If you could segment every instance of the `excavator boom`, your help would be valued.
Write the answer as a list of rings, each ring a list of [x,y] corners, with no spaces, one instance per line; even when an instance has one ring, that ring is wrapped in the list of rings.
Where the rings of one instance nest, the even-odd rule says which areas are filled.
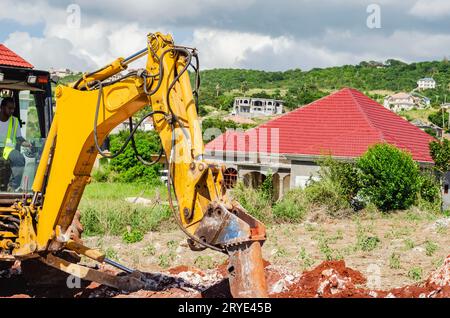
[[[85,75],[71,87],[58,85],[55,92],[56,110],[33,185],[33,200],[28,204],[21,204],[17,208],[21,217],[20,227],[16,238],[10,240],[11,256],[23,258],[55,252],[74,245],[70,240],[71,225],[86,184],[90,181],[91,170],[98,154],[113,158],[116,154],[106,154],[101,151],[100,146],[112,129],[131,117],[142,110],[149,110],[143,119],[151,116],[161,141],[168,167],[168,183],[169,202],[180,229],[187,235],[190,246],[195,250],[210,248],[229,255],[229,278],[232,295],[236,297],[267,297],[261,248],[266,236],[264,225],[245,211],[239,204],[228,197],[223,178],[223,167],[203,160],[204,148],[200,123],[197,113],[198,76],[193,92],[187,69],[192,65],[198,75],[198,57],[195,49],[175,45],[170,35],[155,33],[147,36],[147,48],[125,59],[121,58],[97,71]],[[127,69],[129,63],[141,57],[147,57],[146,68],[130,72],[117,78],[118,74]],[[134,134],[138,125],[133,128],[127,141],[134,145]],[[72,268],[67,264],[59,263],[66,269]],[[56,259],[46,260],[53,265]]]

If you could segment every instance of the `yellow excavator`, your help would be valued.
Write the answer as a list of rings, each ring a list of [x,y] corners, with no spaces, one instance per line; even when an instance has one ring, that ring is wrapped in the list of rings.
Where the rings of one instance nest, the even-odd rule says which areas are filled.
[[[249,214],[235,201],[228,197],[223,175],[223,167],[203,160],[204,148],[198,114],[199,68],[198,52],[192,48],[175,45],[171,36],[158,33],[152,33],[147,36],[147,47],[127,58],[120,58],[98,70],[84,75],[77,81],[69,86],[58,85],[55,90],[56,108],[54,115],[47,106],[47,117],[52,119],[48,129],[41,129],[45,142],[42,147],[30,191],[0,198],[0,263],[4,265],[17,260],[23,261],[34,259],[82,279],[92,281],[123,290],[145,289],[145,280],[142,274],[108,259],[100,251],[84,246],[79,238],[79,213],[77,209],[85,187],[90,181],[91,170],[98,155],[112,158],[118,155],[130,142],[137,157],[145,164],[153,164],[144,161],[135,146],[134,134],[144,119],[151,117],[162,144],[161,156],[165,157],[168,167],[168,183],[169,203],[174,213],[174,217],[180,228],[187,236],[191,250],[211,249],[229,255],[228,269],[231,294],[235,297],[267,297],[267,292],[261,248],[266,238],[265,226]],[[102,151],[101,145],[112,129],[129,119],[131,134],[118,152],[113,154]],[[101,263],[107,263],[125,271],[128,275],[116,276],[69,261],[61,255],[65,251],[79,256],[83,255]],[[146,58],[146,68],[125,72],[129,64],[141,58]],[[132,115],[145,110],[149,111],[138,124],[133,126]],[[191,66],[195,75],[195,84],[193,90],[188,71]]]

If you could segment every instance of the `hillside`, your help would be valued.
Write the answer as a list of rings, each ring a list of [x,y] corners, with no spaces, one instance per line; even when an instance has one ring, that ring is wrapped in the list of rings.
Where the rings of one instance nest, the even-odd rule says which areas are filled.
[[[317,68],[307,71],[296,69],[280,72],[271,72],[255,70],[233,69],[215,69],[201,71],[200,106],[200,116],[205,117],[221,118],[229,112],[236,96],[264,97],[284,100],[288,111],[311,102],[343,87],[352,87],[357,89],[381,103],[386,95],[401,91],[408,92],[416,88],[418,78],[432,77],[436,80],[438,85],[436,89],[425,91],[421,93],[430,98],[433,106],[437,107],[446,100],[450,100],[450,64],[448,60],[412,63],[408,64],[397,60],[389,59],[383,63],[371,61],[367,62],[363,61],[357,65],[348,65],[325,68]],[[417,114],[413,112],[404,116],[410,119],[426,119],[430,114],[430,110],[423,113],[420,110]],[[60,83],[67,84],[76,80],[80,75],[62,78]]]
[[[362,62],[357,65],[348,65],[326,68],[316,68],[309,71],[303,71],[299,69],[290,70],[283,72],[270,72],[254,70],[230,69],[221,69],[205,70],[201,72],[202,85],[200,98],[203,105],[209,105],[221,109],[228,109],[235,95],[244,95],[265,97],[284,98],[287,108],[292,109],[308,103],[329,93],[344,87],[352,87],[362,91],[378,101],[382,101],[383,97],[391,92],[410,91],[416,87],[417,79],[425,77],[432,77],[437,81],[438,85],[437,89],[425,91],[424,95],[430,98],[435,105],[444,101],[444,96],[449,93],[450,73],[450,65],[447,59],[439,61],[413,63],[409,64],[396,60],[390,59],[383,63],[375,62]]]

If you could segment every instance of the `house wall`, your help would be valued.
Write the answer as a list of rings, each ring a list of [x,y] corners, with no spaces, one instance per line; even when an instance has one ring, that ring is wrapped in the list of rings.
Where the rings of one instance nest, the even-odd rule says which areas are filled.
[[[291,166],[290,184],[290,188],[305,187],[307,182],[311,176],[316,176],[320,168],[315,162],[311,161],[292,161]]]

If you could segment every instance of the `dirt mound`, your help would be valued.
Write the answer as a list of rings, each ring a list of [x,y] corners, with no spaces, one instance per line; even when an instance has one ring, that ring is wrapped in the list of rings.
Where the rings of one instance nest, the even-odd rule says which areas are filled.
[[[443,298],[450,297],[450,254],[442,266],[430,276],[430,278],[423,283],[397,288],[387,291],[369,289],[358,286],[366,283],[366,278],[359,272],[345,266],[345,261],[340,261],[324,262],[314,269],[303,273],[300,278],[296,281],[285,292],[271,294],[270,297],[283,298],[318,297],[345,298],[353,297],[362,298],[388,297],[389,298]]]
[[[357,284],[363,284],[366,282],[366,278],[359,272],[345,266],[345,262],[342,260],[338,261],[327,261],[322,263],[313,270],[304,272],[297,282],[296,282],[286,291],[281,293],[270,295],[279,298],[321,297],[370,297],[369,293],[355,286]]]

